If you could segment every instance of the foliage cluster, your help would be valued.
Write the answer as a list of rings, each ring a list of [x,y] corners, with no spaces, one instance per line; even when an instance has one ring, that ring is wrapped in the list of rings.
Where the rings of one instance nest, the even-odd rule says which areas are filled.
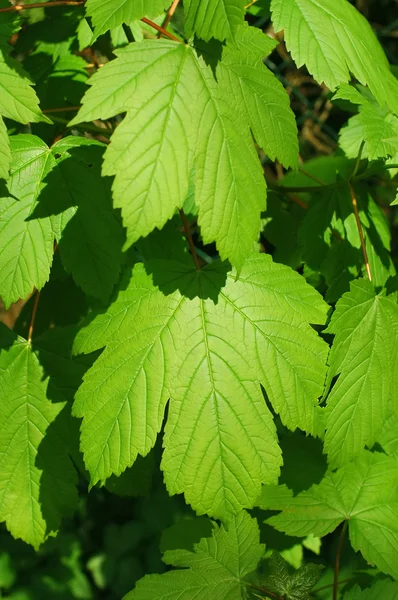
[[[398,80],[389,43],[381,44],[367,19],[347,0],[184,0],[66,0],[17,3],[0,0],[0,293],[9,327],[0,322],[0,523],[0,595],[17,600],[49,598],[73,599],[180,600],[306,599],[391,600],[398,598],[398,282],[396,267],[398,140]],[[294,76],[308,80],[323,111],[311,113],[308,93]],[[331,114],[334,130],[325,123]]]

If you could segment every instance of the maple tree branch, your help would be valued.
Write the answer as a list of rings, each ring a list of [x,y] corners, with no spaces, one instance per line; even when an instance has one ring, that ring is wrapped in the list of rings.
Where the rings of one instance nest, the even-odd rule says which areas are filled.
[[[54,0],[47,2],[40,2],[24,5],[18,4],[8,7],[0,8],[0,13],[13,12],[37,8],[44,8],[58,6],[82,6],[85,0]]]
[[[27,342],[30,343],[32,339],[34,328],[36,318],[38,307],[40,296],[40,292],[38,289],[36,292],[30,323],[28,334]]]
[[[338,590],[339,582],[338,578],[339,574],[340,562],[341,553],[348,524],[348,520],[345,520],[339,538],[336,554],[334,569],[333,593],[333,600],[338,600]]]
[[[356,198],[355,192],[351,184],[349,183],[349,187],[353,208],[357,226],[360,239],[361,247],[366,269],[367,274],[370,281],[372,281],[372,277],[365,241],[362,226],[359,215],[357,199]]]
[[[179,211],[187,241],[193,258],[193,261],[197,270],[201,269],[200,261],[196,252],[189,226],[186,216],[182,208]]]

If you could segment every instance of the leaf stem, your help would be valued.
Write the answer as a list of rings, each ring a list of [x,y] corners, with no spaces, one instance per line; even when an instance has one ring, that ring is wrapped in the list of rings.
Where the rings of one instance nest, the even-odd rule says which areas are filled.
[[[76,112],[80,110],[81,106],[70,106],[66,107],[60,107],[54,108],[44,109],[41,111],[45,114],[48,113],[67,112],[72,111]]]
[[[37,313],[40,296],[40,292],[38,289],[36,292],[30,323],[28,334],[27,342],[30,344],[32,339],[34,328]]]
[[[340,560],[342,548],[344,541],[345,536],[348,525],[348,520],[345,521],[341,530],[338,543],[336,554],[334,569],[333,595],[333,600],[338,600],[338,592],[339,580],[338,580],[340,564]]]
[[[363,141],[360,146],[354,169],[349,179],[349,181],[350,181],[355,178],[356,175],[359,167],[363,151],[365,145],[365,141]]]
[[[186,216],[182,208],[179,211],[183,226],[186,238],[192,255],[196,270],[200,270],[201,268],[200,261],[196,252],[189,226]]]
[[[244,582],[247,586],[253,589],[273,598],[275,598],[275,600],[284,600],[283,597],[282,597],[275,593],[267,590],[255,585],[248,582]]]
[[[348,183],[355,217],[359,235],[360,239],[361,247],[366,269],[367,274],[370,281],[372,281],[372,277],[365,241],[362,226],[359,215],[357,199],[356,198],[355,192],[351,183]]]
[[[182,43],[184,43],[172,34],[170,33],[161,26],[157,25],[156,23],[145,17],[144,17],[140,20],[155,29],[160,33],[166,37],[167,37],[172,40],[175,41]]]
[[[59,6],[81,6],[84,4],[84,0],[53,0],[55,1],[44,2],[40,2],[24,5],[17,4],[9,7],[0,8],[0,13],[15,12],[29,9],[40,8],[45,8]]]
[[[181,0],[174,0],[172,4],[167,12],[166,16],[162,24],[162,29],[166,30],[171,20],[180,1]],[[160,38],[162,34],[159,30],[158,34],[158,38]]]
[[[71,128],[89,132],[92,133],[100,134],[104,136],[110,136],[113,132],[107,129],[103,129],[94,125],[90,123],[82,123],[80,124],[76,124],[71,127],[67,126],[68,129],[72,129]],[[67,125],[69,121],[60,117],[52,116],[51,118],[54,122]]]

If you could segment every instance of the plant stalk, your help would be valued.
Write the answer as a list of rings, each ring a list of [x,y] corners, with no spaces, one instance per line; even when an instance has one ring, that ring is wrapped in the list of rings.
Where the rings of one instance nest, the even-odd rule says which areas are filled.
[[[346,532],[348,525],[348,519],[344,523],[340,533],[336,555],[334,569],[333,593],[333,600],[338,600],[339,573],[341,552],[345,537]]]
[[[360,220],[357,201],[356,197],[355,192],[351,184],[349,182],[349,188],[355,217],[359,235],[360,239],[361,247],[366,269],[367,274],[370,281],[372,282],[372,276],[364,237],[363,232],[362,225]]]
[[[200,270],[201,268],[200,261],[196,252],[189,226],[186,216],[182,208],[179,211],[183,226],[186,238],[192,255],[196,270]]]

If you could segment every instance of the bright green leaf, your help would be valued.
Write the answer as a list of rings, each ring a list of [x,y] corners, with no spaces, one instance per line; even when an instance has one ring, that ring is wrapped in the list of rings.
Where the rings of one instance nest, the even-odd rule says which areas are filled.
[[[269,518],[267,522],[279,530],[294,536],[304,536],[310,533],[321,537],[333,531],[343,520],[348,520],[349,535],[351,543],[355,551],[359,550],[368,562],[377,566],[380,570],[397,578],[398,572],[396,553],[398,542],[398,458],[364,451],[360,458],[334,472],[328,473],[319,485],[315,485],[299,494],[288,503],[283,501],[283,510],[279,515]]]
[[[170,0],[88,0],[86,4],[87,15],[92,19],[95,34],[95,38],[109,30],[114,28],[124,23],[128,24],[132,21],[139,19],[145,16],[151,18],[160,14],[171,4]]]
[[[238,26],[243,23],[244,17],[244,0],[184,0],[185,20],[185,31],[188,38],[195,33],[198,37],[207,41],[212,37],[222,41],[224,39],[233,37]]]
[[[12,58],[5,57],[0,50],[0,111],[3,116],[24,124],[30,122],[41,122],[51,123],[51,120],[46,117],[40,110],[38,106],[38,99],[31,85],[31,83],[19,62]]]
[[[315,406],[322,391],[325,372],[326,347],[307,322],[324,322],[326,308],[318,295],[296,274],[286,267],[272,263],[270,256],[255,256],[246,263],[238,281],[230,274],[225,285],[226,267],[216,263],[196,273],[189,264],[161,261],[147,264],[153,275],[153,282],[141,265],[136,266],[131,281],[122,283],[123,290],[106,313],[97,315],[77,337],[74,350],[88,352],[107,344],[106,349],[86,376],[75,403],[75,414],[83,418],[82,447],[93,484],[123,470],[133,463],[138,453],[145,455],[153,445],[161,426],[167,398],[172,397],[166,428],[162,466],[169,492],[173,494],[183,492],[198,512],[226,517],[253,503],[260,490],[260,482],[274,483],[279,470],[280,456],[276,442],[274,426],[257,382],[261,380],[275,409],[288,426],[313,431],[316,419]]]
[[[294,115],[290,107],[290,100],[285,90],[274,74],[269,71],[262,62],[263,55],[268,54],[275,44],[273,40],[255,28],[240,26],[237,30],[234,43],[228,43],[223,52],[222,60],[217,69],[217,79],[242,110],[242,116],[247,122],[257,142],[272,161],[278,159],[286,168],[298,166],[298,147],[297,128]]]
[[[243,119],[236,119],[236,114],[231,107],[229,91],[215,81],[212,71],[190,47],[166,40],[133,44],[117,52],[118,59],[105,66],[90,80],[91,88],[85,95],[82,108],[72,124],[97,118],[105,119],[127,110],[127,116],[116,130],[105,155],[103,174],[116,176],[113,187],[114,205],[122,209],[123,222],[127,229],[127,241],[129,245],[149,233],[156,227],[161,228],[184,203],[190,188],[192,168],[195,162],[195,201],[199,209],[199,222],[204,243],[216,242],[221,257],[229,260],[239,269],[253,250],[260,230],[260,213],[265,204],[266,186],[249,127]],[[262,116],[270,114],[262,97]]]
[[[256,521],[250,518],[247,513],[243,512],[232,520],[227,531],[222,525],[219,529],[216,525],[211,538],[204,538],[198,543],[194,545],[194,551],[182,550],[173,551],[173,565],[186,568],[170,571],[162,575],[147,575],[137,583],[136,588],[126,596],[126,600],[190,600],[216,600],[242,600],[246,598],[244,580],[245,576],[255,569],[264,552],[264,546],[259,543],[259,531]]]
[[[387,104],[393,113],[398,113],[398,81],[391,72],[385,55],[368,21],[346,0],[272,0],[271,7],[273,24],[276,31],[284,30],[286,44],[298,67],[305,64],[310,72],[319,83],[324,82],[329,88],[334,89],[340,84],[349,82],[352,74],[364,85],[368,85],[381,106]]]
[[[21,538],[37,549],[49,535],[54,534],[59,526],[61,518],[73,508],[77,499],[75,486],[76,478],[73,466],[62,443],[54,430],[54,424],[64,406],[63,402],[52,403],[47,392],[48,384],[38,359],[29,342],[18,338],[11,347],[1,350],[0,355],[0,520],[5,521],[8,529],[14,537]]]
[[[350,290],[338,302],[327,331],[336,335],[330,355],[330,369],[328,375],[329,383],[337,374],[339,376],[330,393],[327,402],[327,411],[325,447],[331,465],[339,465],[359,455],[365,446],[372,447],[390,410],[390,404],[396,391],[396,362],[398,358],[398,306],[391,299],[376,294],[372,285],[368,280],[358,280],[351,283]]]

